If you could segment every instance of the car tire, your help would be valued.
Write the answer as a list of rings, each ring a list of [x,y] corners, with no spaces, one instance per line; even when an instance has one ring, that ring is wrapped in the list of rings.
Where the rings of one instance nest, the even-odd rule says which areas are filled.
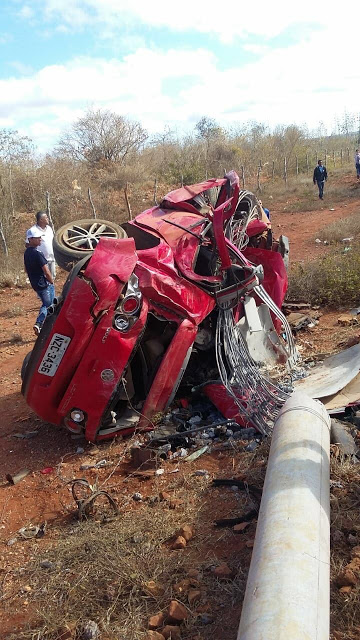
[[[55,259],[60,268],[69,271],[73,268],[74,264],[83,258],[91,256],[100,238],[105,237],[116,239],[122,239],[127,237],[125,230],[118,224],[102,219],[80,219],[64,225],[57,230],[54,235],[53,246]]]
[[[32,352],[31,350],[25,357],[22,364],[21,371],[21,377],[22,383],[24,380],[26,371]]]

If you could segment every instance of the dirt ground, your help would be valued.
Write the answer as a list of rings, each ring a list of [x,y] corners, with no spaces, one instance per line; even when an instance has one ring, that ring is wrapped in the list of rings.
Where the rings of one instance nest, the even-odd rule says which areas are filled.
[[[85,477],[91,482],[103,483],[113,470],[111,478],[106,485],[127,509],[141,509],[130,498],[138,490],[145,496],[168,488],[173,466],[167,461],[164,474],[159,480],[143,480],[129,475],[129,462],[124,453],[129,443],[120,441],[95,447],[80,440],[74,440],[63,431],[41,422],[27,406],[20,392],[20,371],[23,359],[33,346],[34,340],[32,328],[38,309],[38,303],[34,293],[29,289],[8,288],[0,290],[0,347],[1,369],[0,408],[0,620],[0,638],[16,637],[36,620],[36,603],[31,601],[31,586],[28,591],[26,566],[35,557],[45,555],[73,519],[75,506],[66,482],[76,477]],[[233,490],[208,488],[202,498],[203,504],[196,526],[202,533],[201,542],[191,551],[193,564],[204,564],[204,557],[215,564],[225,561],[236,566],[245,585],[255,527],[254,521],[243,535],[235,535],[232,530],[214,529],[211,522],[217,517],[235,517],[244,505]],[[325,207],[311,212],[284,213],[274,205],[271,212],[274,232],[289,235],[292,261],[309,260],[331,248],[315,245],[314,235],[327,224],[349,215],[360,207],[360,200],[336,206],[334,212]],[[197,468],[207,470],[210,477],[235,477],[247,479],[258,472],[260,481],[266,466],[266,454],[246,452],[244,443],[235,451],[220,450],[180,469],[174,487],[177,492]],[[342,349],[348,339],[359,334],[360,329],[355,327],[339,327],[336,312],[324,311],[317,326],[300,334],[299,340],[305,355],[313,352],[328,353]],[[187,635],[183,637],[210,640],[235,639],[241,608],[241,600],[236,601],[226,596],[222,605],[209,596],[215,622],[198,630],[199,635]],[[17,533],[22,526],[39,525],[45,522],[47,527],[44,537],[34,540],[24,540]],[[104,469],[81,471],[79,465],[104,458],[111,464]],[[5,480],[6,473],[13,474],[27,468],[31,473],[14,487]],[[17,437],[35,431],[30,439]]]

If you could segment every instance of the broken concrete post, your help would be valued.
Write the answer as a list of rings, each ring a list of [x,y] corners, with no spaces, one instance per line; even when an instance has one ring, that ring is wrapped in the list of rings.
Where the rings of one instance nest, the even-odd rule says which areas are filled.
[[[329,640],[329,539],[330,535],[329,514],[329,474],[330,420],[323,405],[300,392],[295,392],[283,407],[275,424],[260,509],[255,541],[238,634],[238,640],[313,640]]]

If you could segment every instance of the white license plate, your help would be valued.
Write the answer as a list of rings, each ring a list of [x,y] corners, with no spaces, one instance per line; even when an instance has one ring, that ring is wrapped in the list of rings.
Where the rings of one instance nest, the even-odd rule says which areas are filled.
[[[54,376],[59,366],[67,348],[71,341],[70,337],[55,333],[39,366],[38,372],[44,375],[52,377]]]

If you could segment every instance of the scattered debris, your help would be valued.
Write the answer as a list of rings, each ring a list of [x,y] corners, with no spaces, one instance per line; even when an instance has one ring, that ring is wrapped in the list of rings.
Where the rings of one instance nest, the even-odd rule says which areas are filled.
[[[353,313],[352,315],[351,312],[347,314],[342,314],[338,319],[337,321],[340,326],[348,326],[355,325],[359,324],[358,318]]]
[[[295,312],[291,312],[287,317],[289,323],[291,328],[295,333],[302,329],[307,328],[312,328],[316,325],[318,321],[313,318],[309,315],[304,314]]]
[[[46,529],[46,521],[39,526],[35,525],[31,525],[24,527],[20,528],[18,532],[22,538],[26,539],[41,538],[45,535]]]
[[[41,474],[46,475],[51,474],[54,470],[54,468],[52,467],[46,467],[41,470],[40,471]]]
[[[83,627],[83,628],[81,636],[81,640],[100,640],[100,631],[99,627],[97,623],[91,620],[90,619]]]
[[[285,302],[283,305],[283,309],[290,312],[293,311],[302,311],[310,309],[311,307],[310,303],[302,302]]]
[[[27,469],[23,469],[16,473],[17,474],[11,475],[10,473],[6,474],[6,479],[10,484],[15,485],[19,483],[22,480],[28,475],[32,472],[31,471]]]
[[[142,470],[155,469],[156,467],[156,453],[153,449],[137,446],[131,449],[131,455],[132,463],[135,468],[141,468]],[[163,452],[159,451],[159,455]]]
[[[52,562],[48,560],[44,560],[40,562],[40,567],[44,569],[47,569],[52,570],[55,568],[55,564]]]
[[[36,437],[39,433],[39,431],[27,431],[29,432],[16,433],[12,434],[13,436],[13,437],[21,439],[30,439]]]
[[[77,516],[79,520],[85,519],[94,511],[95,503],[100,497],[105,497],[116,516],[119,512],[116,502],[109,493],[103,490],[98,490],[90,485],[85,479],[75,479],[68,482],[71,487],[72,494],[77,506],[78,511]],[[81,497],[76,493],[80,487],[85,492],[85,496]]]
[[[187,456],[184,459],[185,462],[192,462],[199,458],[202,455],[207,451],[208,451],[209,447],[210,446],[206,445],[204,446],[198,450]]]
[[[214,487],[227,486],[229,487],[234,486],[238,486],[242,490],[249,492],[255,499],[259,501],[261,500],[262,492],[259,488],[242,480],[232,478],[232,479],[221,478],[213,479],[212,486]]]
[[[339,448],[342,454],[346,456],[356,456],[358,449],[355,444],[354,438],[352,436],[349,430],[349,425],[337,419],[333,418],[331,420],[331,443],[336,444]]]
[[[360,314],[360,307],[356,307],[358,308],[351,309],[349,312],[351,315],[356,316]]]
[[[235,518],[227,518],[216,520],[214,524],[217,527],[233,527],[245,523],[249,523],[258,517],[258,510],[253,509],[243,516]]]

